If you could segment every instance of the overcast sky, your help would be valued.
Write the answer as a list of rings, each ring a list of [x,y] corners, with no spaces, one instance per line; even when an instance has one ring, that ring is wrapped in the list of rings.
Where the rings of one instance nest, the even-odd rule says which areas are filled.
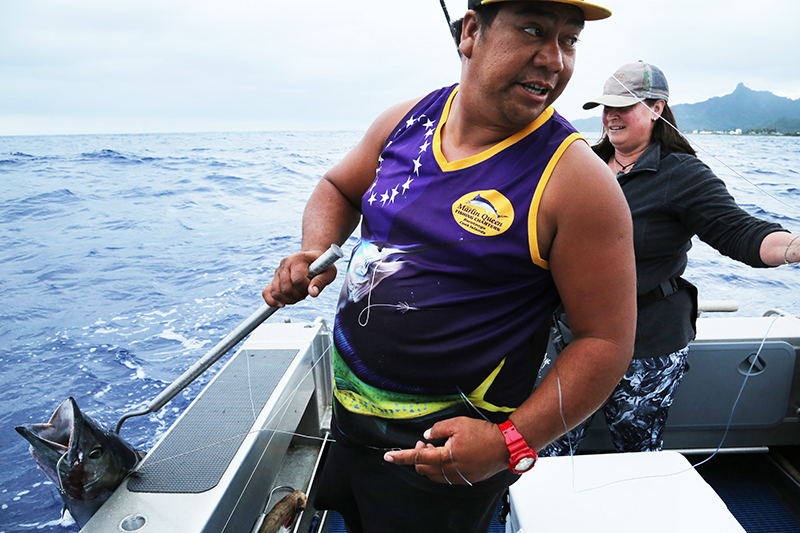
[[[438,0],[217,0],[0,0],[0,135],[267,130],[364,130],[385,107],[458,81],[460,64]],[[582,102],[601,93],[604,81],[619,65],[641,59],[659,66],[669,78],[672,104],[692,103],[731,93],[740,81],[753,90],[765,90],[794,99],[800,98],[800,42],[796,36],[800,7],[795,0],[740,1],[676,0],[664,1],[610,0],[600,3],[615,12],[609,20],[588,22],[580,40],[575,76],[554,107],[571,121],[600,114],[581,110]],[[466,0],[448,0],[451,17],[459,18],[466,9]]]

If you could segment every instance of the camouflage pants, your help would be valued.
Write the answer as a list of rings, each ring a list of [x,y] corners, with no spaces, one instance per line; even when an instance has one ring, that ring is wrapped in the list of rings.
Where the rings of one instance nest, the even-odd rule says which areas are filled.
[[[621,452],[661,451],[663,443],[663,433],[669,409],[673,402],[674,395],[683,376],[688,347],[666,356],[633,360],[623,378],[602,408],[615,448]],[[543,457],[569,455],[571,450],[575,453],[585,435],[594,414],[578,426],[541,450],[538,455]]]

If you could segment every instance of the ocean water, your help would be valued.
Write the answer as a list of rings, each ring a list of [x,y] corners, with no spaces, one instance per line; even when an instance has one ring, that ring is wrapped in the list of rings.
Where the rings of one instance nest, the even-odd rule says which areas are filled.
[[[281,258],[299,248],[301,213],[317,179],[359,140],[361,132],[238,133],[0,137],[0,366],[2,373],[0,395],[0,532],[73,532],[79,530],[69,517],[61,516],[62,502],[54,486],[35,468],[26,443],[12,428],[18,424],[45,422],[63,399],[72,395],[84,412],[111,428],[122,414],[143,406],[263,303],[259,295]],[[800,138],[725,136],[693,136],[701,156],[723,178],[741,205],[752,213],[800,233]],[[691,254],[687,277],[700,287],[701,300],[738,300],[738,315],[757,316],[774,307],[800,316],[800,267],[756,270],[739,264],[698,241]],[[127,420],[122,435],[138,448],[149,449],[223,363],[224,359],[157,414]],[[278,311],[270,320],[308,321],[320,316],[331,320],[341,280],[318,298]]]

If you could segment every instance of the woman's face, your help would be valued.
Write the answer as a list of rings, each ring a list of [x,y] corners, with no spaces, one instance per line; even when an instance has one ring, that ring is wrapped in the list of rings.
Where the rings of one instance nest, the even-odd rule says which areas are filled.
[[[642,150],[650,144],[651,136],[654,125],[654,121],[663,109],[663,101],[658,100],[652,109],[644,103],[637,103],[633,105],[621,108],[605,106],[602,115],[603,125],[608,134],[609,139],[617,152],[624,153],[634,153]]]

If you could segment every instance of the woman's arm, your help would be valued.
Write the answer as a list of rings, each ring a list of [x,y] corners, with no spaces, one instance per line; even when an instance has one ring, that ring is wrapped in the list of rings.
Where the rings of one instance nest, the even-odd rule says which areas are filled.
[[[768,234],[763,240],[760,249],[760,255],[763,262],[770,266],[778,266],[786,264],[795,264],[800,263],[800,235],[796,235],[791,233],[780,231]]]

